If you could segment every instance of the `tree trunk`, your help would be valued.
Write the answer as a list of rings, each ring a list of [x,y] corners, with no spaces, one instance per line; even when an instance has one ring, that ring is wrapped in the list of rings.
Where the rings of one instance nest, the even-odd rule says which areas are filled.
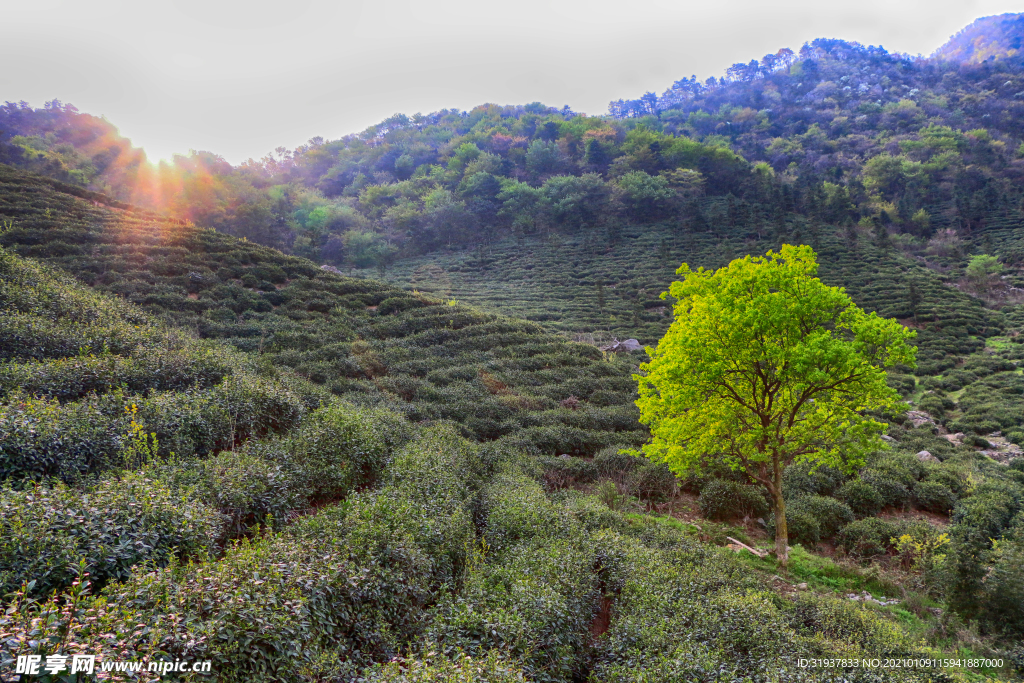
[[[773,498],[775,518],[776,536],[776,555],[779,565],[785,569],[788,565],[788,531],[785,513],[785,503],[782,490],[782,477],[781,466],[777,459],[773,459],[774,485],[771,492]]]

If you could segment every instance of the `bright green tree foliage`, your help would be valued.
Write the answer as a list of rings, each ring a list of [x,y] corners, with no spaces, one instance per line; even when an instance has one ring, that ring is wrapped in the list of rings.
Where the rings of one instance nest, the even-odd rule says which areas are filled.
[[[898,364],[913,365],[916,349],[907,343],[916,335],[895,322],[857,308],[842,288],[829,287],[816,278],[817,259],[811,247],[783,245],[781,253],[735,260],[717,271],[692,270],[684,263],[677,272],[684,280],[672,283],[668,294],[677,299],[674,322],[636,378],[639,383],[641,421],[650,427],[654,438],[643,450],[650,459],[666,462],[677,474],[698,471],[710,459],[716,459],[764,484],[775,507],[778,559],[786,561],[787,531],[781,485],[783,468],[796,460],[808,460],[850,470],[863,463],[865,452],[880,446],[885,425],[863,414],[868,410],[895,409],[900,403],[898,394],[887,386],[884,368]]]

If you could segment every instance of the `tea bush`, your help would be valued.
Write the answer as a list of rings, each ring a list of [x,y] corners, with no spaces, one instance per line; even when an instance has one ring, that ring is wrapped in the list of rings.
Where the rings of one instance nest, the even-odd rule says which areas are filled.
[[[160,648],[173,656],[212,659],[220,680],[286,679],[304,665],[314,665],[319,651],[331,651],[339,657],[339,676],[351,678],[368,664],[392,660],[423,627],[424,609],[438,598],[438,592],[453,586],[472,536],[473,473],[482,467],[473,448],[446,428],[437,428],[410,444],[397,456],[394,477],[378,491],[357,494],[344,503],[298,521],[283,532],[234,544],[219,561],[192,565],[172,565],[158,571],[130,576],[127,582],[107,587],[109,598],[144,615]],[[316,642],[321,650],[307,647]]]
[[[922,481],[916,483],[912,492],[914,504],[917,508],[939,514],[949,514],[957,504],[958,499],[948,486],[936,481]]]
[[[137,419],[148,432],[155,433],[161,446],[160,454],[166,456],[172,451],[183,457],[195,455],[204,456],[218,449],[230,449],[250,438],[258,438],[293,427],[307,410],[299,398],[279,382],[244,373],[230,376],[211,389],[153,393],[147,397],[129,396],[117,391],[101,395],[91,394],[78,401],[61,404],[57,400],[35,399],[13,394],[0,404],[0,420],[5,438],[0,443],[0,478],[31,479],[55,476],[72,483],[87,474],[119,465],[119,452],[132,419]]]
[[[870,517],[857,520],[845,526],[840,532],[837,538],[837,545],[853,557],[862,558],[869,558],[887,553],[892,546],[891,539],[898,537],[900,529],[898,525],[879,518]]]
[[[814,549],[823,536],[820,519],[813,512],[802,506],[796,505],[792,507],[787,506],[786,515],[788,538],[790,543],[803,545],[810,549]],[[776,519],[773,513],[767,523],[767,533],[773,538],[776,531]]]
[[[440,681],[447,683],[478,683],[482,681],[489,683],[527,683],[524,673],[518,666],[511,663],[497,650],[490,650],[482,657],[472,657],[464,653],[458,653],[450,658],[438,656],[436,652],[428,652],[422,656],[402,659],[382,665],[377,665],[365,671],[359,683],[434,683]]]
[[[787,502],[787,522],[792,512],[797,511],[805,513],[814,519],[820,532],[820,538],[829,539],[833,537],[845,526],[854,521],[854,515],[852,509],[847,505],[833,498],[824,496],[808,496],[797,498]]]
[[[541,464],[544,468],[544,479],[550,489],[559,489],[574,485],[590,483],[598,479],[600,475],[592,460],[572,457],[559,457],[555,458],[541,458]]]
[[[795,498],[799,496],[832,496],[849,477],[838,469],[823,465],[816,467],[811,462],[797,462],[785,468],[783,475],[783,493],[786,498]]]
[[[915,649],[911,641],[895,624],[880,617],[878,613],[863,606],[834,596],[820,596],[812,594],[801,594],[795,601],[790,621],[794,628],[816,634],[837,644],[841,642],[856,643],[863,652],[875,653],[879,657],[902,657],[913,653]]]
[[[708,519],[725,520],[743,516],[758,517],[766,517],[770,509],[764,492],[759,486],[744,485],[733,481],[718,479],[712,479],[702,486],[698,503],[702,515]]]
[[[860,481],[870,487],[877,495],[881,503],[881,507],[890,507],[905,508],[910,502],[910,491],[906,485],[894,477],[892,470],[881,470],[873,468],[866,468],[860,472]],[[868,514],[872,506],[870,494],[856,493],[856,489],[848,485],[844,485],[839,495],[846,498],[851,507],[864,514]]]
[[[144,393],[149,390],[168,391],[180,391],[193,387],[204,388],[217,384],[232,371],[232,363],[214,348],[172,349],[159,349],[150,347],[131,357],[110,355],[80,356],[56,360],[37,361],[0,367],[0,394],[19,389],[30,395],[68,401],[76,400],[91,392],[104,393],[117,389],[132,393]]]
[[[873,515],[880,511],[886,502],[885,498],[870,482],[860,479],[855,479],[844,483],[837,492],[836,497],[847,504],[855,514],[861,517],[865,517]]]
[[[105,479],[92,488],[82,491],[59,484],[53,486],[37,485],[18,491],[8,488],[0,489],[0,589],[5,594],[18,588],[23,581],[32,580],[34,594],[44,595],[67,587],[78,575],[78,562],[82,558],[95,586],[101,586],[108,581],[127,579],[135,565],[166,565],[172,557],[202,559],[217,546],[225,522],[216,511],[196,500],[184,500],[167,487],[138,473],[128,473],[122,477]]]
[[[307,506],[307,493],[295,480],[291,472],[287,471],[281,463],[265,458],[266,450],[257,456],[248,450],[223,452],[202,462],[198,487],[202,498],[219,511],[229,520],[228,533],[233,536],[240,536],[257,523],[275,527],[288,520],[289,513],[303,509]]]
[[[497,552],[495,557],[469,571],[458,596],[446,597],[435,609],[426,637],[448,656],[462,650],[474,657],[485,657],[488,650],[501,651],[519,663],[531,681],[569,681],[583,669],[589,630],[599,598],[597,577],[591,572],[594,555],[577,541],[546,539],[539,543],[526,543]]]

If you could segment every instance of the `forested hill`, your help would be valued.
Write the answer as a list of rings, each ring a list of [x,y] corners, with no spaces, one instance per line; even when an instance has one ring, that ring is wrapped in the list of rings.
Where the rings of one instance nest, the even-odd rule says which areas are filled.
[[[109,124],[55,101],[39,111],[20,103],[0,108],[0,140],[6,160],[207,226],[339,267],[387,267],[397,259],[441,250],[486,244],[507,236],[600,234],[663,220],[699,232],[706,222],[695,202],[703,197],[733,197],[735,219],[745,225],[783,225],[803,216],[836,224],[882,225],[887,232],[926,240],[943,229],[969,231],[1019,205],[1024,166],[1024,70],[1015,58],[971,64],[950,58],[917,59],[845,41],[824,39],[732,67],[722,79],[680,79],[660,96],[653,93],[611,104],[612,116],[587,116],[538,104],[507,106],[486,104],[469,111],[446,110],[426,115],[394,116],[362,132],[331,141],[316,138],[296,150],[285,150],[233,167],[211,152],[198,152],[157,170],[138,163],[138,156]]]
[[[1021,44],[1024,39],[1024,15],[1008,13],[1002,15],[980,18],[956,34],[944,45],[935,52],[934,57],[941,59],[976,64],[987,60],[1013,58],[1021,62]]]

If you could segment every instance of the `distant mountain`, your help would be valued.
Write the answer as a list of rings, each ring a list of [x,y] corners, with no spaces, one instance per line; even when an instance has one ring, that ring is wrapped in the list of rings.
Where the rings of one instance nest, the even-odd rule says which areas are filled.
[[[1021,44],[1024,39],[1024,13],[1008,13],[1000,15],[980,18],[956,34],[933,54],[934,58],[973,64],[978,64],[989,59],[1021,58]]]

